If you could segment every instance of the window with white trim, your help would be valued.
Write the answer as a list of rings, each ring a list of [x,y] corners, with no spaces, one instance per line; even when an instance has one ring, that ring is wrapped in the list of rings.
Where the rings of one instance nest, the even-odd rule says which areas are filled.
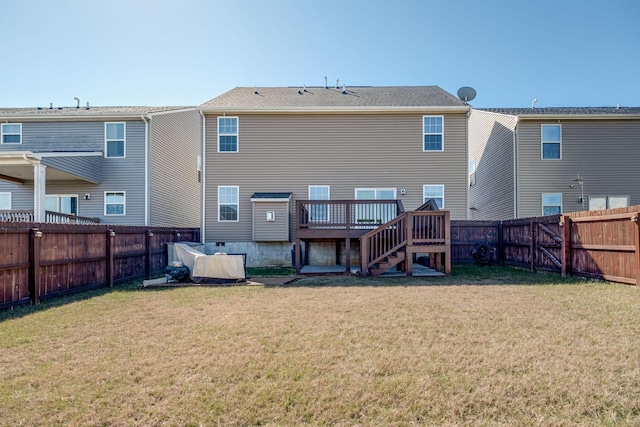
[[[365,226],[369,226],[373,224],[377,225],[385,223],[389,221],[397,216],[397,207],[396,203],[366,203],[356,205],[356,222]],[[396,200],[397,188],[355,188],[355,200]]]
[[[0,210],[11,210],[11,192],[0,192]]]
[[[126,125],[123,121],[122,123],[105,123],[105,157],[110,158],[122,158],[126,157]]]
[[[228,117],[218,117],[218,152],[238,152],[238,117]]]
[[[239,221],[239,186],[218,186],[218,211],[219,215],[218,220],[220,222],[235,222]]]
[[[630,196],[589,196],[589,210],[600,210],[611,209],[630,206]]]
[[[541,125],[541,158],[546,160],[549,159],[556,160],[561,159],[561,144],[562,136],[561,125],[557,124],[558,125]]]
[[[78,215],[78,195],[45,195],[45,210],[55,212],[73,215]]]
[[[309,209],[309,221],[316,222],[328,222],[329,218],[328,205],[324,204],[310,204]],[[308,196],[309,200],[330,200],[330,186],[308,186]]]
[[[1,126],[0,134],[1,132],[1,140],[2,144],[21,144],[22,142],[21,136],[22,130],[22,124],[16,123],[4,123]]]
[[[104,205],[104,214],[113,216],[118,215],[122,216],[126,214],[126,196],[125,192],[105,192]]]
[[[562,214],[562,193],[542,193],[542,215],[544,216]]]
[[[423,116],[423,151],[444,151],[443,142],[443,128],[444,116]]]
[[[426,203],[429,199],[433,199],[436,203],[439,209],[444,209],[444,185],[423,185],[423,203]]]

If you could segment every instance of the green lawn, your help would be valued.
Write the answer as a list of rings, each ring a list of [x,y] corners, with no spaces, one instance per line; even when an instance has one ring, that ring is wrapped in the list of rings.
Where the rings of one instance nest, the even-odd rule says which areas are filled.
[[[285,286],[243,286],[143,289],[134,284],[53,299],[38,306],[27,306],[0,312],[0,425],[216,425],[233,426],[260,425],[402,426],[409,425],[594,425],[640,425],[640,299],[636,287],[542,275],[500,267],[454,267],[452,277],[376,279],[340,276],[303,278]]]

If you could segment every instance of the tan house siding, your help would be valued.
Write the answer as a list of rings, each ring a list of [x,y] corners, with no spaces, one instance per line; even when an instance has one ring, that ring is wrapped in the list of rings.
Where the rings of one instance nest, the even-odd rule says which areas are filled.
[[[289,202],[266,202],[261,201],[257,202],[253,202],[253,213],[252,217],[253,225],[253,241],[289,241],[290,231],[290,215]],[[267,221],[267,212],[274,212],[275,216],[275,221]]]
[[[202,121],[199,112],[194,110],[152,115],[150,122],[149,174],[150,190],[150,224],[156,226],[200,227],[201,219],[201,184],[198,180],[197,157],[201,155]]]
[[[640,157],[640,120],[561,120],[533,120],[521,121],[518,125],[519,217],[541,216],[542,208],[541,193],[563,193],[563,213],[582,210],[580,186],[570,187],[579,174],[584,180],[585,208],[588,208],[588,196],[630,196],[630,205],[640,204],[640,169],[637,164]],[[541,124],[558,124],[562,126],[562,148],[561,160],[541,160]]]
[[[474,161],[476,166],[475,184],[469,186],[469,218],[479,220],[497,220],[513,218],[515,213],[514,200],[514,130],[517,121],[516,117],[477,110],[472,110],[469,119],[469,162]]]
[[[217,153],[217,114],[208,114],[206,122],[206,240],[250,241],[252,237],[250,196],[255,192],[293,192],[292,206],[296,199],[307,199],[309,185],[330,185],[331,199],[354,199],[356,188],[396,188],[406,210],[415,209],[423,203],[423,185],[445,185],[445,208],[451,211],[452,219],[465,219],[467,208],[466,162],[467,158],[466,114],[434,113],[424,115],[444,115],[444,152],[423,152],[423,139],[422,114],[417,113],[368,115],[362,114],[234,114],[227,111],[226,116],[238,116],[238,153]],[[239,186],[239,222],[218,223],[217,186]],[[399,190],[405,188],[406,194],[401,197]]]

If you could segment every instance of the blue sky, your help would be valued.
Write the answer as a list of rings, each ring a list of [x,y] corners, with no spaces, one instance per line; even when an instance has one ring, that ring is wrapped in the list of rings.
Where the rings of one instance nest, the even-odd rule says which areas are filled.
[[[198,105],[237,86],[321,86],[326,75],[331,85],[338,79],[348,86],[437,85],[454,94],[461,86],[473,86],[478,96],[471,104],[477,107],[529,107],[534,97],[538,107],[570,106],[640,106],[640,0],[411,0],[382,1],[374,0],[54,0],[4,1],[0,15],[0,40],[4,48],[0,70],[0,107],[75,106],[74,96],[93,105]]]

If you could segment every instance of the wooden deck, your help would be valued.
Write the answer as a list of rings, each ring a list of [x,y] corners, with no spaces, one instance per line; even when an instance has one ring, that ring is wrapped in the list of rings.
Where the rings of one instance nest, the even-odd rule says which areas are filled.
[[[85,217],[50,211],[45,211],[45,223],[68,224],[96,224],[100,223],[100,219],[96,217]],[[0,221],[13,222],[34,222],[34,210],[0,210]]]
[[[351,241],[355,238],[360,249],[360,274],[377,276],[396,265],[411,276],[415,254],[425,253],[430,255],[431,267],[439,269],[444,265],[445,274],[450,274],[450,219],[448,211],[421,211],[405,212],[401,202],[397,200],[331,200],[327,201],[299,200],[296,204],[296,233],[295,262],[297,274],[301,274],[302,264],[301,245],[304,241],[306,246],[315,241],[336,241],[336,262],[339,257],[339,250],[342,240],[345,245],[345,272],[351,272],[351,252],[355,244]]]

